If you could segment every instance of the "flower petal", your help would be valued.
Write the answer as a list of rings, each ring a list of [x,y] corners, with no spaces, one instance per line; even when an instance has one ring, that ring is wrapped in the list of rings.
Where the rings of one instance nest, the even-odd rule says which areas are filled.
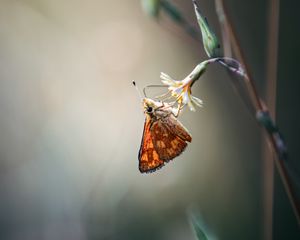
[[[181,81],[172,79],[170,76],[165,73],[161,72],[160,76],[162,83],[168,86],[169,93],[171,93],[171,97],[173,97],[177,99],[175,100],[180,108],[180,109],[185,106],[186,106],[187,104],[191,111],[196,111],[195,106],[202,107],[203,102],[202,101],[202,100],[198,98],[191,95],[191,88],[193,84],[196,80],[198,80],[205,70],[207,65],[208,65],[209,61],[207,60],[197,65],[193,71],[185,78]]]
[[[185,105],[189,103],[190,101],[189,93],[185,91],[185,92],[182,93],[182,103]]]
[[[192,96],[191,95],[192,101],[192,102],[196,104],[198,107],[202,107],[203,105],[203,101],[200,99],[196,97]]]
[[[171,92],[172,96],[176,97],[176,98],[180,96],[181,94],[182,96],[183,90],[180,86],[179,88],[175,87],[170,87],[167,89]]]
[[[160,77],[162,81],[163,84],[167,85],[172,86],[176,85],[175,81],[168,75],[162,72],[161,71]]]
[[[191,111],[195,112],[196,110],[192,101],[190,101],[189,100],[188,105]]]

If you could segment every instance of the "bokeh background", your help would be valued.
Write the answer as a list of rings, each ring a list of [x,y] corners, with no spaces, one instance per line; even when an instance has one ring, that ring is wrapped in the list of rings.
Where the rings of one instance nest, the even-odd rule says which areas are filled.
[[[134,79],[140,87],[151,84],[159,84],[159,73],[163,71],[178,79],[185,77],[205,56],[201,42],[195,42],[165,16],[158,22],[145,15],[138,0],[114,1],[89,0],[85,1],[53,0],[0,0],[0,240],[38,240],[147,239],[167,240],[196,239],[186,215],[190,209],[200,215],[208,230],[217,239],[262,239],[263,225],[261,130],[234,91],[225,70],[218,65],[210,66],[207,72],[194,86],[193,93],[204,101],[204,107],[193,113],[186,110],[180,119],[193,135],[193,141],[184,153],[160,170],[152,174],[139,174],[137,155],[142,135],[144,118],[140,98],[131,83]],[[299,144],[299,82],[296,75],[299,37],[299,20],[296,1],[282,1],[280,23],[277,113],[277,119],[289,145],[292,166],[296,173],[300,171],[298,150]],[[227,4],[261,95],[265,93],[267,6],[266,1],[249,1],[227,0]],[[274,221],[274,239],[300,239],[299,230],[279,178],[275,177]],[[200,6],[219,37],[220,30],[212,1],[199,0]],[[173,1],[183,12],[191,24],[197,26],[191,1]]]

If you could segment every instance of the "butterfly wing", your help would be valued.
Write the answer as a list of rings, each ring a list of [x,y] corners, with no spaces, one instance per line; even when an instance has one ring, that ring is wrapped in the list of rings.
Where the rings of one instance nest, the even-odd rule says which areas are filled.
[[[182,125],[180,121],[179,121],[172,115],[171,115],[168,117],[161,120],[164,121],[164,125],[174,134],[178,136],[183,140],[186,141],[191,142],[192,138],[190,134],[189,134],[187,129]]]
[[[151,121],[150,117],[147,116],[145,121],[143,135],[138,157],[139,161],[139,169],[141,173],[147,172],[152,172],[158,169],[164,165],[164,163],[160,158],[157,152],[154,147],[153,142],[153,137],[150,129],[151,127]]]
[[[161,160],[166,161],[166,162],[174,158],[182,153],[185,149],[187,145],[186,141],[191,139],[191,137],[185,136],[184,138],[180,137],[181,136],[177,134],[176,129],[172,129],[172,132],[170,129],[171,124],[166,124],[167,119],[159,119],[153,123],[150,130],[151,130],[151,134],[155,150],[156,150]]]

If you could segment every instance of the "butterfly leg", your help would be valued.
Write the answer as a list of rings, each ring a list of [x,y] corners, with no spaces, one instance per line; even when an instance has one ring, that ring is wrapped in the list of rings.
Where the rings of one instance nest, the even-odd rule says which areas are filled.
[[[183,107],[182,104],[182,102],[180,102],[178,106],[177,113],[176,114],[172,114],[177,118],[178,118],[180,112]]]
[[[169,91],[161,95],[155,96],[156,99],[165,100],[167,100],[173,97],[171,94],[170,96],[171,92],[172,91]]]

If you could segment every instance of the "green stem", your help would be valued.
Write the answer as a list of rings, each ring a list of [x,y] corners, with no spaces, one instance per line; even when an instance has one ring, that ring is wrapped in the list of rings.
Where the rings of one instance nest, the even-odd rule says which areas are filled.
[[[235,54],[244,67],[248,78],[245,78],[245,81],[249,94],[252,98],[253,104],[256,108],[256,112],[264,112],[268,111],[266,107],[263,104],[259,96],[256,88],[249,68],[246,62],[243,54],[238,39],[237,41],[237,36],[232,26],[232,24],[228,16],[227,11],[224,5],[224,0],[216,0],[216,4],[222,8],[225,20],[224,20],[227,24],[227,29],[231,44],[232,44],[233,50]],[[275,164],[276,166],[282,181],[286,192],[291,204],[294,213],[297,220],[299,227],[300,225],[300,208],[299,203],[297,200],[296,195],[294,190],[284,162],[285,159],[281,155],[281,150],[278,148],[275,135],[269,132],[267,132],[268,139],[271,144],[272,148],[276,154],[277,158],[274,158]]]

